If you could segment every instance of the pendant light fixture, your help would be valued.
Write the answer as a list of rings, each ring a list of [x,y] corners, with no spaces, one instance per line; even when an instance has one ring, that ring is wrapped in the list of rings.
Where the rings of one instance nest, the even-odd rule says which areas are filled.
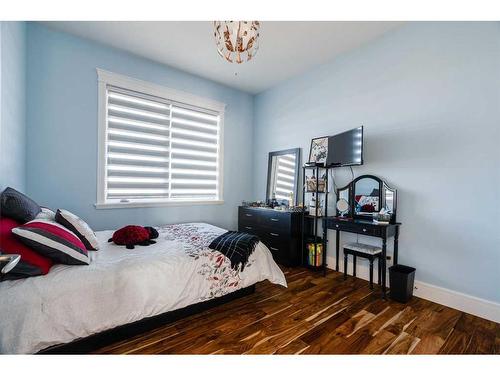
[[[260,23],[257,21],[214,21],[214,35],[218,52],[226,61],[233,63],[240,63],[251,60],[257,52],[259,47],[259,35]]]

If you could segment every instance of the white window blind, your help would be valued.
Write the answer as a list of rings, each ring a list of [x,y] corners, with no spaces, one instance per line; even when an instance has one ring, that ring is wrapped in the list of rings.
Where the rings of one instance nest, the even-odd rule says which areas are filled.
[[[220,165],[221,113],[213,110],[159,96],[105,83],[106,118],[104,156],[103,190],[102,194],[103,204],[133,204],[163,202],[194,202],[217,201],[221,200],[220,177]]]

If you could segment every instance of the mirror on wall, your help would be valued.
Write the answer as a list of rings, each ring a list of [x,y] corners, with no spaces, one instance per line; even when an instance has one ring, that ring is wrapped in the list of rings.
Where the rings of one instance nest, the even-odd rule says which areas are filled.
[[[267,202],[271,201],[274,197],[279,203],[287,203],[291,200],[293,205],[297,205],[299,169],[300,163],[300,148],[294,148],[269,153],[268,166],[268,172],[266,198]]]

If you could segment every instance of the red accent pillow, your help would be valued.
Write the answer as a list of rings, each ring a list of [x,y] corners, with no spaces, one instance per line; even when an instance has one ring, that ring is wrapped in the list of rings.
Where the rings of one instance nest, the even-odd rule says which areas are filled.
[[[44,275],[48,273],[53,263],[51,260],[37,253],[22,243],[12,234],[11,230],[21,224],[13,219],[5,217],[1,217],[0,220],[0,253],[18,254],[21,256],[21,260],[15,268],[4,276],[6,279],[30,277],[31,276]]]
[[[35,219],[23,225],[12,229],[12,233],[22,242],[38,253],[53,260],[54,262],[71,265],[88,265],[90,261],[87,250],[81,240],[71,231],[58,223],[47,220],[39,219]]]

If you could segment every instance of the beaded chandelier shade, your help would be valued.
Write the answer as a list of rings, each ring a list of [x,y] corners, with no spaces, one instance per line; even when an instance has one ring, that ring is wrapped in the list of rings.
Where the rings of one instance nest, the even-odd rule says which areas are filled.
[[[260,25],[258,21],[214,21],[214,32],[218,53],[229,62],[233,63],[235,62],[239,64],[245,61],[251,60],[257,52],[259,45],[259,33]]]

